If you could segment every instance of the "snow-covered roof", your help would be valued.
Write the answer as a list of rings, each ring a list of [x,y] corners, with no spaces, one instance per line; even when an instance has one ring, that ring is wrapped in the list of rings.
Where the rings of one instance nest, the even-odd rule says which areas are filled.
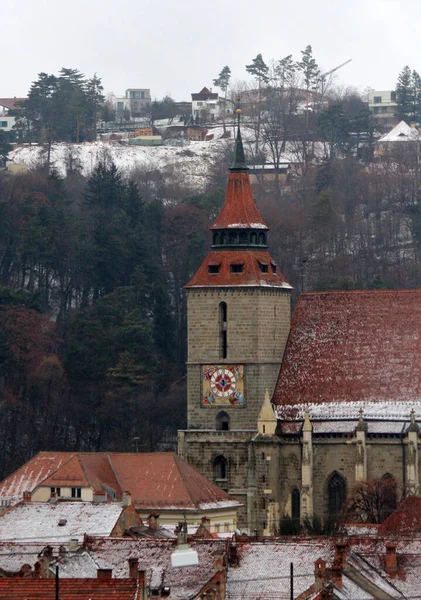
[[[377,141],[381,143],[386,142],[411,141],[415,141],[420,139],[420,135],[417,129],[409,126],[406,122],[402,120],[389,132],[383,136]]]
[[[302,294],[293,314],[290,333],[273,399],[278,408],[279,418],[292,419],[303,413],[304,406],[308,405],[313,418],[329,418],[333,419],[358,418],[357,411],[362,407],[365,417],[388,420],[408,420],[412,409],[419,412],[421,396],[421,289],[409,290],[383,290],[326,292]]]
[[[121,503],[103,503],[95,504],[88,502],[66,501],[57,503],[39,502],[25,502],[17,505],[9,510],[0,517],[0,541],[17,541],[21,540],[34,541],[61,541],[65,542],[74,539],[83,540],[84,534],[102,536],[109,536],[121,515],[122,509]]]

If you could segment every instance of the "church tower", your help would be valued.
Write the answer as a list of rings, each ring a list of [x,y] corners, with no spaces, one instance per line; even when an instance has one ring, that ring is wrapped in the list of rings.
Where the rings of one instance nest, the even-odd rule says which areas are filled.
[[[238,125],[233,164],[230,168],[224,203],[212,227],[212,248],[194,276],[185,287],[187,296],[188,344],[187,372],[188,430],[179,433],[179,453],[206,476],[243,501],[250,496],[250,482],[255,476],[247,471],[250,454],[249,445],[253,435],[258,433],[257,423],[266,393],[272,396],[278,375],[290,325],[290,303],[291,287],[268,252],[267,239],[269,230],[254,201],[240,130],[240,110],[238,110]]]
[[[188,429],[238,429],[255,428],[266,390],[272,395],[281,363],[290,323],[290,286],[269,254],[267,245],[268,229],[254,201],[243,149],[240,127],[238,126],[234,162],[230,169],[224,205],[212,226],[212,248],[195,275],[186,286],[188,318]]]

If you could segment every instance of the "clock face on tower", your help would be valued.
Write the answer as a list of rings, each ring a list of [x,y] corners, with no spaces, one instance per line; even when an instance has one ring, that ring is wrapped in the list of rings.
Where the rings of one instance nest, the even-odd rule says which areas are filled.
[[[241,365],[204,365],[202,368],[202,406],[244,406],[244,367]]]

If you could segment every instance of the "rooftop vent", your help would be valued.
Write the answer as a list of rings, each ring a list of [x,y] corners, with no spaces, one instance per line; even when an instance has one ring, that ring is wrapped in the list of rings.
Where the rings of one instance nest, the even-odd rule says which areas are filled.
[[[58,525],[59,526],[65,526],[67,523],[67,519],[62,518],[62,519],[59,520]]]

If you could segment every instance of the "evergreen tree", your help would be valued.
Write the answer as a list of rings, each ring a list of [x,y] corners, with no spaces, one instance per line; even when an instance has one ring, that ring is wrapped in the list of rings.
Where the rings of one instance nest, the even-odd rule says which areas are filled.
[[[257,119],[255,153],[257,154],[259,145],[261,124],[262,98],[262,84],[267,84],[269,81],[269,68],[264,61],[261,54],[258,54],[253,60],[251,64],[246,66],[246,71],[253,76],[254,76],[258,83],[258,96]]]
[[[409,66],[405,66],[399,74],[396,86],[396,99],[398,107],[398,115],[399,119],[409,122],[413,119],[414,94],[412,74]]]
[[[221,71],[216,79],[213,80],[213,84],[221,89],[224,94],[224,100],[223,121],[223,125],[224,135],[226,132],[225,120],[226,108],[226,104],[228,88],[231,76],[231,71],[229,67],[225,66]]]
[[[11,144],[9,142],[6,132],[2,131],[0,131],[0,167],[5,165],[7,157],[12,148]]]
[[[315,87],[319,77],[320,71],[312,52],[312,45],[307,45],[304,51],[301,51],[302,56],[302,60],[297,63],[297,68],[302,72],[307,92]]]

